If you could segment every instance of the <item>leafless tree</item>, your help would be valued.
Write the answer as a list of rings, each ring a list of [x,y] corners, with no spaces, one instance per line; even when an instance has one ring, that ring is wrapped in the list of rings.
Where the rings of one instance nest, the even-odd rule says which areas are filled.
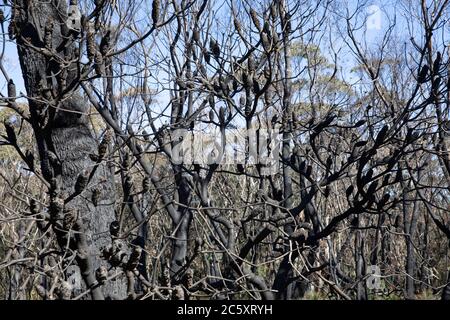
[[[0,115],[5,126],[0,131],[0,233],[0,293],[7,299],[294,299],[317,298],[357,299],[390,298],[450,298],[450,277],[448,273],[449,210],[448,203],[450,165],[447,148],[450,98],[450,70],[447,43],[449,7],[447,0],[404,2],[397,9],[413,18],[403,22],[397,13],[377,8],[386,19],[374,43],[367,41],[367,2],[330,0],[211,1],[205,0],[136,1],[105,0],[87,1],[45,1],[11,0],[2,5],[0,20],[3,32],[0,66],[3,78]],[[16,45],[26,92],[19,91],[5,61],[5,45]]]

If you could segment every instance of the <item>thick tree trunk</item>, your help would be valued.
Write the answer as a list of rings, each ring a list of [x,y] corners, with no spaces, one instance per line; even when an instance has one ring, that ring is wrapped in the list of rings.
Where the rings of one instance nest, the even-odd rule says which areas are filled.
[[[73,198],[66,206],[76,209],[85,229],[89,252],[92,258],[93,268],[93,272],[102,265],[107,266],[107,262],[100,258],[101,248],[111,244],[111,240],[109,230],[110,223],[115,220],[114,208],[115,196],[114,183],[111,171],[104,165],[100,165],[96,170],[89,184],[83,193]],[[89,155],[97,153],[96,143],[89,130],[85,125],[63,128],[54,128],[52,131],[52,140],[55,151],[61,162],[61,176],[62,192],[70,195],[74,193],[74,187],[79,173],[86,169],[90,172],[94,167],[94,163],[90,160]],[[104,290],[105,297],[125,298],[126,290],[122,281],[116,280],[105,285]],[[94,187],[101,192],[96,207],[92,202],[92,191]]]
[[[50,184],[56,183],[61,197],[65,199],[74,194],[74,189],[78,176],[85,170],[90,173],[95,163],[90,159],[89,154],[97,154],[97,144],[88,127],[87,120],[83,113],[89,109],[76,92],[76,71],[78,66],[72,65],[70,69],[63,72],[54,60],[37,51],[44,48],[44,28],[52,24],[51,33],[51,45],[53,53],[65,60],[73,58],[74,45],[66,42],[71,37],[65,29],[67,2],[57,0],[47,1],[37,1],[17,0],[13,8],[19,57],[29,101],[31,120],[38,148],[42,174]],[[71,197],[65,205],[65,209],[75,209],[86,233],[89,266],[82,272],[85,281],[95,279],[93,274],[100,265],[107,265],[100,258],[100,248],[110,243],[109,224],[115,219],[114,206],[114,185],[112,173],[105,165],[100,164],[82,193]],[[109,296],[123,297],[126,290],[121,281],[117,280],[114,284],[103,285],[104,296],[97,290],[92,296],[98,299]],[[94,206],[91,200],[91,195],[94,187],[102,192],[98,205]],[[57,160],[50,158],[50,154],[56,155]],[[62,107],[69,112],[58,111]],[[69,92],[63,95],[63,91]]]

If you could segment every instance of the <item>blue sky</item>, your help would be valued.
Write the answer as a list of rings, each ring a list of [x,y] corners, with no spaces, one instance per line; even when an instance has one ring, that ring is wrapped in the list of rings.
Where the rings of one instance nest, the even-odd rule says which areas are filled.
[[[17,92],[21,91],[25,92],[23,81],[23,77],[22,77],[20,65],[17,53],[17,49],[15,43],[10,41],[7,35],[3,34],[3,39],[1,45],[5,44],[5,48],[3,60],[3,65],[10,76],[16,84]],[[0,80],[0,89],[3,94],[6,95],[6,82],[2,74]],[[4,28],[6,32],[7,27],[7,23],[4,23]]]
[[[383,36],[385,31],[393,17],[396,16],[396,26],[394,35],[400,38],[409,39],[405,17],[398,13],[399,9],[402,4],[397,1],[391,0],[375,0],[365,2],[364,5],[368,19],[365,32],[359,32],[358,36],[362,42],[375,46],[379,43]],[[3,39],[2,43],[5,47],[3,60],[3,64],[9,75],[15,81],[18,92],[25,92],[24,86],[15,44],[8,39],[7,35],[3,34]],[[350,10],[362,2],[352,0],[348,1],[337,0],[339,10],[344,8],[343,3],[345,3]],[[0,90],[6,96],[6,82],[2,75],[0,79]],[[356,63],[350,54],[349,54],[346,60],[349,65]],[[5,32],[7,28],[7,21],[4,25]],[[3,8],[8,17],[7,9]],[[327,49],[323,48],[324,53],[326,54]],[[447,40],[450,37],[446,36]]]

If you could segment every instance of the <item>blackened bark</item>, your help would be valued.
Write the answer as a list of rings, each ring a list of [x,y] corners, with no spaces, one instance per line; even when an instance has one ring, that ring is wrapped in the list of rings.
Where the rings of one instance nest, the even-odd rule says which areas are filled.
[[[292,91],[292,72],[289,30],[283,31],[283,43],[284,47],[283,54],[284,71],[282,105],[282,112],[283,132],[282,137],[283,141],[282,146],[282,158],[285,162],[282,169],[283,179],[283,198],[284,196],[283,206],[290,211],[292,207],[293,196],[291,175],[292,171],[290,167],[287,163],[291,155],[292,127],[292,105],[291,101]],[[272,289],[278,290],[276,294],[277,299],[291,299],[293,293],[295,288],[295,283],[288,280],[293,277],[292,263],[295,259],[286,255],[279,267]],[[291,22],[286,13],[285,2],[280,2],[279,6],[280,14],[282,17],[282,22],[286,25]],[[293,224],[287,224],[283,229],[289,236],[294,230]],[[286,247],[289,248],[288,244]]]
[[[450,301],[450,272],[448,272],[447,283],[444,288],[443,291],[442,296],[442,300]]]
[[[74,198],[66,204],[66,207],[77,209],[80,218],[85,230],[89,253],[92,258],[92,266],[93,272],[102,265],[108,265],[105,261],[100,258],[101,248],[106,246],[111,243],[109,228],[110,223],[116,219],[114,212],[115,194],[113,177],[111,172],[106,165],[100,165],[96,169],[91,181],[84,192]],[[62,193],[70,195],[74,193],[74,187],[78,176],[82,171],[87,169],[89,172],[94,168],[94,164],[88,156],[97,152],[96,143],[89,130],[86,126],[81,125],[76,127],[58,128],[52,128],[52,140],[55,151],[61,162],[61,175]],[[125,290],[124,284],[120,280],[105,284],[104,291],[105,297],[112,295],[124,298]],[[91,201],[94,187],[101,192],[96,207]]]
[[[54,59],[43,53],[43,37],[45,25],[53,24],[51,45],[53,55],[66,60],[73,58],[74,44],[70,43],[71,36],[65,28],[67,5],[66,0],[38,1],[17,0],[13,9],[15,22],[19,57],[29,101],[31,120],[38,148],[42,174],[50,184],[57,184],[60,195],[65,199],[74,194],[74,187],[79,174],[86,170],[90,173],[95,165],[88,155],[97,153],[97,144],[91,133],[84,115],[88,108],[87,104],[82,101],[74,89],[77,85],[76,75],[77,65],[72,65],[69,70],[63,70]],[[100,259],[100,248],[110,242],[108,229],[111,221],[115,220],[114,207],[114,189],[112,172],[105,166],[100,164],[83,192],[70,198],[65,207],[76,211],[86,233],[89,270],[88,278],[92,279],[93,273],[101,265],[107,264]],[[126,291],[123,283],[119,279],[114,284],[103,285],[104,296],[111,295],[122,297]],[[93,185],[101,191],[99,203],[96,207],[90,200]],[[55,154],[58,161],[51,161],[49,153]],[[102,294],[97,294],[95,298],[102,298]],[[59,107],[69,111],[59,111]]]
[[[357,292],[357,300],[367,300],[367,292],[365,283],[364,278],[366,266],[365,265],[365,261],[363,253],[364,251],[364,240],[360,230],[355,231],[355,260],[356,270]],[[358,223],[359,228],[359,217],[357,217]]]
[[[405,286],[405,299],[415,299],[415,283],[414,279],[416,272],[416,261],[414,249],[414,245],[413,241],[417,226],[417,213],[418,215],[416,204],[412,205],[409,203],[411,198],[408,194],[408,189],[404,182],[403,185],[403,205],[404,227],[406,250],[406,258],[405,269],[406,273]]]
[[[177,187],[177,198],[181,204],[177,211],[177,217],[172,222],[173,230],[175,230],[174,237],[172,240],[172,251],[170,263],[170,273],[172,281],[175,284],[180,282],[184,274],[184,266],[186,261],[188,246],[188,241],[189,229],[192,217],[192,214],[188,208],[190,201],[190,196],[191,192],[187,181],[188,177],[182,173],[181,167],[175,165],[176,176],[175,176]]]

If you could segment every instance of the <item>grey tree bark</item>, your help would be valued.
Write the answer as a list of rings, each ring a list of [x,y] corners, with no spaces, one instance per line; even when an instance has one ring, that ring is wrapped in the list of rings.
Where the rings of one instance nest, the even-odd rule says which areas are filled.
[[[74,41],[76,34],[66,26],[67,2],[58,0],[42,1],[17,0],[13,9],[17,47],[28,99],[32,125],[36,138],[42,174],[49,184],[51,192],[65,199],[64,211],[75,210],[85,232],[87,243],[87,260],[77,260],[87,287],[95,285],[94,271],[99,267],[106,264],[100,257],[101,248],[110,243],[109,224],[115,219],[114,208],[114,181],[110,169],[101,163],[97,167],[88,155],[97,153],[97,144],[91,132],[84,114],[88,109],[88,104],[83,101],[77,92],[79,64],[75,63],[63,64],[72,59],[77,59],[77,46]],[[109,283],[103,286],[103,290],[96,289],[92,290],[92,298],[102,299],[108,296],[123,296],[126,291],[122,281],[117,280],[113,284]],[[92,176],[82,192],[76,192],[75,187],[80,176],[85,171]],[[97,207],[91,202],[93,188],[101,191]],[[62,61],[50,57],[48,50]]]

